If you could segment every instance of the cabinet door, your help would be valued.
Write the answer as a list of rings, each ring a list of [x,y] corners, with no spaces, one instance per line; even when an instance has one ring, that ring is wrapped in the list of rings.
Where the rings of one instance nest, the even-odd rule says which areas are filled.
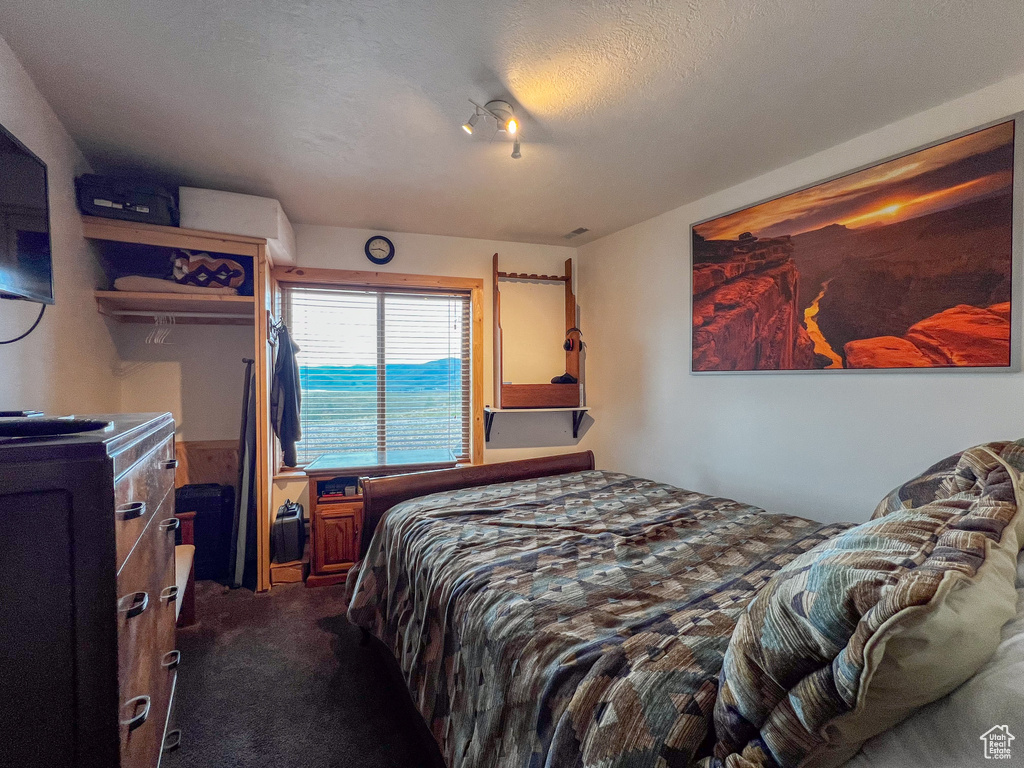
[[[316,561],[314,565],[318,573],[334,573],[345,572],[355,563],[357,556],[358,516],[354,513],[329,513],[317,516],[315,557]]]

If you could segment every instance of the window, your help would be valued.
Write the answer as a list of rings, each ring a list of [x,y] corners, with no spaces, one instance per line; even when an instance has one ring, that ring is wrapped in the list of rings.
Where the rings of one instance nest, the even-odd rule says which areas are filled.
[[[286,285],[283,289],[285,319],[296,346],[302,396],[301,422],[303,438],[297,445],[299,463],[309,463],[322,454],[347,451],[389,451],[405,449],[450,449],[460,461],[471,458],[471,297],[469,292],[421,292],[382,288],[356,288]]]

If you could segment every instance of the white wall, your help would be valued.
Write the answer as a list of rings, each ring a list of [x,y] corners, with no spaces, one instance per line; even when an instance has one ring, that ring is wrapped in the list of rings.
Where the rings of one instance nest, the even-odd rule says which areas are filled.
[[[188,325],[174,326],[163,345],[146,343],[147,338],[154,329],[154,324],[124,324],[112,329],[119,357],[120,410],[128,412],[171,411],[176,421],[176,438],[180,441],[214,441],[239,439],[245,366],[241,359],[254,357],[254,339],[252,326]]]
[[[0,39],[0,122],[48,165],[54,283],[56,304],[48,307],[40,326],[25,340],[0,347],[0,409],[37,409],[56,414],[118,411],[119,389],[112,373],[116,353],[104,320],[97,312],[92,293],[100,278],[97,263],[82,235],[80,220],[75,203],[73,178],[89,169],[84,159],[6,43]],[[38,314],[38,304],[0,299],[0,338],[13,338],[28,328]]]
[[[975,443],[1024,436],[1024,373],[897,373],[690,375],[690,225],[1024,110],[1024,76],[1019,76],[922,113],[581,247],[581,303],[588,308],[585,329],[588,342],[588,400],[595,420],[583,445],[596,451],[599,467],[630,472],[687,487],[821,520],[865,520],[885,492],[940,459]],[[1024,144],[1018,139],[1014,262],[1021,264],[1021,218]],[[1015,282],[1015,332],[1020,331],[1020,269]]]
[[[555,274],[563,274],[565,259],[576,256],[576,248],[415,234],[393,233],[366,230],[301,224],[295,226],[298,266],[478,278],[484,280],[484,378],[485,402],[493,403],[492,344],[492,255],[499,253],[499,266],[504,271]],[[501,414],[495,417],[490,442],[485,444],[485,461],[494,462],[577,450],[577,441],[572,436],[570,415],[566,414]],[[368,261],[364,254],[364,243],[372,234],[384,234],[395,243],[396,257],[387,265],[377,266]],[[540,311],[534,320],[540,328],[555,327],[554,343],[559,346],[564,335],[564,308],[550,317]],[[550,373],[547,379],[564,371],[564,353],[558,346],[555,353],[561,355],[561,369]],[[589,308],[581,302],[580,310],[585,330]],[[503,305],[503,325],[506,319]]]

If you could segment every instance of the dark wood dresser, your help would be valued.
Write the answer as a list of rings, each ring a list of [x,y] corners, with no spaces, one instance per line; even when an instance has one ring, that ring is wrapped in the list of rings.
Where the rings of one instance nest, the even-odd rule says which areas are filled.
[[[114,423],[110,428],[70,437],[0,439],[0,746],[0,766],[152,768],[159,765],[174,692],[179,655],[175,649],[175,588],[174,423],[170,414],[91,416]]]

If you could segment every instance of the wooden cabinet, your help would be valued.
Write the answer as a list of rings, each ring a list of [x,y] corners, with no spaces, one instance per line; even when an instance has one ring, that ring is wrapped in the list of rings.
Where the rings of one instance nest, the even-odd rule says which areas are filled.
[[[448,450],[414,450],[386,452],[370,451],[323,455],[304,469],[309,479],[311,535],[310,546],[310,573],[306,579],[306,586],[312,587],[343,583],[351,569],[362,556],[363,510],[362,496],[338,496],[338,489],[356,485],[356,478],[371,477],[455,467],[455,459]]]
[[[359,558],[359,540],[361,532],[362,514],[362,506],[361,502],[318,505],[313,520],[312,568],[314,576],[339,575],[344,579],[348,571]]]
[[[169,414],[97,417],[114,422],[111,429],[62,438],[14,440],[0,445],[0,536],[5,552],[0,561],[0,582],[5,586],[0,606],[0,634],[4,651],[0,658],[0,765],[55,768],[156,768],[159,764],[176,681],[174,537],[178,522],[174,515],[173,421]]]

